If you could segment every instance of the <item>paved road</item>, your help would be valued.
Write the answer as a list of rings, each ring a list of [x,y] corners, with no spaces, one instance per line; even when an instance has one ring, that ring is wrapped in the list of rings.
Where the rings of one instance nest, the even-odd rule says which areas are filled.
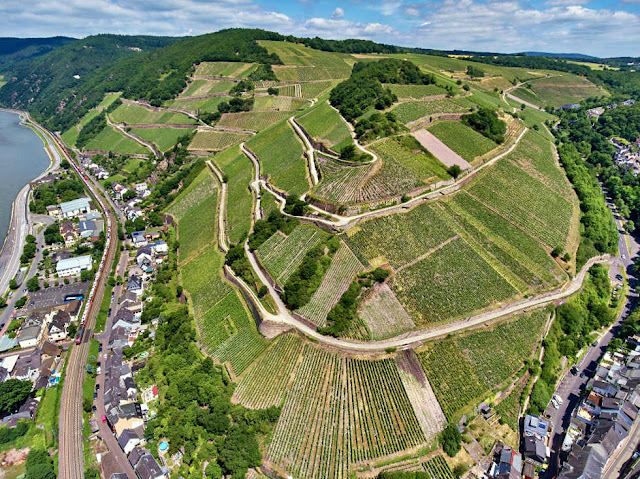
[[[577,366],[579,372],[575,376],[569,372],[559,383],[556,392],[563,400],[563,404],[557,410],[550,406],[546,412],[550,418],[553,429],[551,440],[551,453],[550,464],[545,477],[552,478],[558,474],[558,466],[559,454],[566,430],[569,425],[572,413],[579,402],[587,382],[595,371],[597,364],[604,353],[610,341],[614,338],[618,331],[621,323],[636,306],[637,297],[629,296],[620,315],[610,329],[605,332],[598,341],[597,346],[589,348]],[[633,250],[629,251],[622,225],[614,206],[608,201],[609,206],[613,210],[619,232],[619,256],[612,259],[612,267],[619,265],[623,266],[627,273],[630,290],[634,290],[637,285],[637,279],[634,275],[632,258],[638,253],[639,247],[634,238],[628,237]],[[632,453],[636,444],[630,444]]]

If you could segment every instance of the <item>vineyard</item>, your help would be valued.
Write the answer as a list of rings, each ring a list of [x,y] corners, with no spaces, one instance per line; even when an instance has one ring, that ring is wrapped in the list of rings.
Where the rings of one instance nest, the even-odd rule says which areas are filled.
[[[395,214],[374,218],[360,224],[347,231],[345,241],[364,265],[368,264],[375,267],[388,263],[394,268],[398,268],[419,257],[431,249],[439,245],[455,235],[450,224],[436,208],[428,204],[423,204],[403,214]],[[398,241],[389,241],[389,238],[398,238]]]
[[[496,148],[497,144],[459,121],[451,120],[445,120],[436,122],[427,128],[430,132],[463,158],[469,162],[473,161],[475,157],[483,155]]]
[[[338,112],[332,108],[327,102],[322,102],[316,107],[312,109],[308,112],[298,117],[297,120],[307,133],[317,141],[323,142],[327,146],[338,151],[344,146],[352,143],[351,134],[349,128]]]
[[[280,406],[287,390],[295,374],[304,346],[303,340],[295,334],[286,334],[277,338],[272,345],[259,359],[255,364],[239,381],[234,393],[234,397],[240,404],[253,409],[263,409],[272,406]]]
[[[246,140],[249,136],[248,134],[236,133],[223,131],[207,130],[198,130],[188,148],[190,150],[222,151],[234,145]]]
[[[223,114],[218,124],[220,126],[246,130],[261,131],[278,122],[289,117],[291,113],[287,112],[268,111],[264,112],[253,112],[227,113]]]
[[[153,111],[144,107],[135,105],[123,104],[115,109],[109,116],[114,122],[127,124],[131,125],[136,124],[157,124],[161,123],[184,124],[194,124],[195,120],[183,114],[169,111]]]
[[[494,165],[489,171],[485,170],[478,175],[468,191],[480,201],[519,227],[532,234],[551,248],[558,246],[564,247],[568,240],[569,232],[574,209],[573,204],[511,161],[503,159]],[[520,158],[522,148],[526,148],[527,142],[534,133],[528,133],[514,151],[506,159]]]
[[[295,228],[291,234],[285,236],[279,232],[273,235],[264,243],[258,248],[257,252],[261,262],[276,282],[282,286],[286,283],[287,279],[291,276],[302,262],[307,251],[327,239],[327,234],[313,227],[302,225]]]
[[[306,168],[306,161],[303,155],[303,146],[288,123],[283,121],[247,141],[246,146],[257,155],[260,161],[261,174],[269,176],[269,182],[290,193],[299,195],[307,191],[308,187]]]
[[[194,132],[192,129],[178,128],[146,128],[144,129],[132,129],[131,133],[149,142],[153,142],[160,151],[164,152],[172,148],[177,143],[179,138]]]
[[[577,103],[589,97],[598,97],[603,96],[604,91],[592,83],[588,80],[575,75],[564,74],[552,77],[538,79],[528,82],[532,85],[532,90],[538,100],[533,102],[538,104],[541,103],[546,106],[558,107],[564,104]],[[524,87],[520,87],[514,91],[514,96],[520,96],[522,90],[526,91]]]
[[[396,138],[388,138],[372,145],[372,149],[381,157],[383,162],[397,162],[403,167],[407,169],[416,177],[426,182],[441,180],[446,180],[450,178],[445,166],[436,157],[426,150],[411,136]]]
[[[184,99],[179,97],[175,99],[165,101],[162,106],[172,108],[194,112],[197,110],[200,112],[214,112],[218,111],[218,105],[224,102],[228,102],[230,97],[223,97],[195,98],[188,98]]]
[[[390,84],[386,84],[383,86],[390,88],[393,93],[400,99],[407,98],[418,99],[429,96],[443,95],[447,94],[447,91],[439,86],[433,84],[431,85],[410,85]]]
[[[256,96],[254,102],[253,110],[260,111],[260,110],[283,111],[290,111],[299,110],[309,105],[308,100],[293,98],[286,96],[270,96]]]
[[[229,81],[223,81],[211,80],[197,79],[191,81],[186,89],[179,97],[193,96],[197,96],[218,93],[228,93],[235,84],[236,83]]]
[[[431,479],[454,479],[454,476],[446,461],[442,456],[439,455],[423,463],[424,470],[428,473]]]
[[[303,98],[317,98],[323,94],[328,92],[331,88],[337,84],[337,81],[317,81],[315,82],[301,83],[301,93]]]
[[[392,111],[397,117],[400,122],[407,123],[423,117],[437,113],[457,113],[466,112],[476,104],[465,98],[452,99],[448,98],[434,98],[434,99],[414,101],[401,103],[394,107]]]
[[[349,465],[357,462],[369,460],[423,444],[426,440],[403,386],[394,359],[372,361],[343,358],[308,344],[291,386],[285,398],[280,418],[276,426],[267,454],[267,460],[296,477],[319,478],[349,478]]]
[[[457,238],[444,245],[425,258],[395,274],[390,284],[398,298],[417,325],[428,325],[445,321],[468,314],[479,309],[495,304],[515,295],[518,291],[510,284],[461,238]]]
[[[342,295],[348,288],[356,274],[362,271],[363,267],[351,250],[343,243],[333,257],[331,264],[324,277],[322,283],[309,302],[297,311],[305,317],[318,326],[326,326],[326,318],[329,311],[338,301]]]
[[[496,413],[500,415],[501,422],[508,425],[513,431],[518,432],[519,430],[519,426],[518,422],[520,413],[521,402],[521,398],[524,388],[528,385],[528,381],[523,381],[521,380],[512,390],[495,408]],[[527,374],[524,378],[528,378]]]
[[[202,62],[197,65],[194,75],[199,76],[225,77],[234,78],[245,78],[257,68],[258,64],[235,62],[227,62],[222,61],[218,62]]]
[[[364,182],[369,174],[375,167],[371,165],[357,166],[359,167],[349,166],[319,154],[316,157],[316,163],[321,173],[322,178],[320,182],[313,191],[314,195],[325,199],[343,204],[348,203],[354,203],[365,199],[362,195],[362,191],[360,187]]]
[[[385,284],[377,288],[372,295],[368,298],[360,305],[359,314],[362,319],[366,324],[368,329],[371,333],[372,339],[377,340],[396,336],[413,329],[415,325],[389,286]]]
[[[67,144],[71,146],[75,146],[80,130],[88,123],[100,113],[103,109],[108,107],[120,97],[122,93],[107,93],[98,106],[88,111],[80,120],[77,124],[72,126],[63,133],[62,137]]]
[[[540,341],[542,330],[549,314],[544,309],[516,316],[513,320],[500,324],[493,329],[470,333],[466,335],[434,342],[418,355],[430,383],[447,418],[451,421],[456,419],[463,409],[478,402],[492,389],[502,384],[517,372],[531,355]]]
[[[132,139],[124,135],[114,128],[106,126],[100,133],[86,143],[84,150],[98,150],[111,152],[122,155],[133,154],[148,154],[149,150]]]
[[[228,236],[232,243],[240,242],[250,230],[253,206],[253,196],[249,190],[248,184],[252,181],[253,172],[253,168],[250,160],[236,148],[231,148],[221,153],[214,158],[214,161],[227,177],[228,196],[226,220]]]

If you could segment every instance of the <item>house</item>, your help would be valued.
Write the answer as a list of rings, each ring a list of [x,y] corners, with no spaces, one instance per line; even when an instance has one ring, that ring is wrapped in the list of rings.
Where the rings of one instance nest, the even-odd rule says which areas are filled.
[[[15,354],[17,355],[8,356],[1,359],[0,360],[0,366],[4,369],[10,374],[12,373],[19,357],[19,355]]]
[[[133,377],[129,376],[125,377],[123,382],[127,395],[129,399],[134,399],[136,395],[137,391],[137,388],[134,380]]]
[[[96,178],[101,180],[108,179],[109,177],[109,173],[105,170],[101,168],[98,168],[95,172],[95,174]]]
[[[538,437],[533,435],[529,435],[524,437],[525,450],[524,455],[527,460],[530,461],[539,466],[542,466],[546,462],[547,456],[547,449],[545,445],[542,440]]]
[[[13,378],[23,380],[30,380],[34,382],[38,379],[37,378],[41,364],[41,359],[40,354],[37,350],[23,356],[20,356],[16,362],[14,371]]]
[[[143,282],[141,277],[136,275],[129,276],[127,287],[127,291],[134,293],[138,296],[142,295],[144,291],[143,286]]]
[[[11,338],[7,335],[5,335],[0,338],[0,353],[8,351],[16,347],[19,343],[17,338]]]
[[[167,477],[155,459],[151,454],[144,454],[139,460],[134,469],[136,473],[140,479],[161,479]]]
[[[141,395],[140,395],[143,402],[146,403],[150,402],[158,398],[159,392],[156,384],[152,385],[152,386],[145,388],[141,390]]]
[[[61,223],[59,227],[61,236],[64,238],[65,244],[67,246],[74,244],[78,237],[76,230],[75,224],[70,221],[65,221]]]
[[[122,309],[118,311],[118,315],[114,318],[114,322],[112,328],[123,328],[125,331],[136,330],[140,327],[140,321],[133,312],[126,309]]]
[[[153,253],[151,247],[147,245],[148,246],[143,246],[138,249],[136,253],[136,261],[139,267],[143,270],[150,266],[153,258]]]
[[[532,415],[526,415],[524,422],[524,427],[523,427],[525,435],[537,436],[539,438],[544,441],[548,434],[550,424],[548,420]]]
[[[143,216],[143,213],[140,207],[135,206],[126,209],[125,214],[127,218],[127,219],[132,221],[139,217]]]
[[[146,246],[148,243],[147,239],[145,236],[144,231],[139,231],[131,233],[131,235],[133,246],[137,247]]]
[[[128,457],[128,459],[132,467],[136,468],[135,467],[138,463],[141,457],[142,457],[146,454],[150,454],[150,451],[146,449],[138,447],[135,447],[130,453]]]
[[[592,386],[592,391],[604,397],[612,397],[616,395],[617,390],[614,386],[609,383],[599,380],[594,380]]]
[[[91,211],[85,215],[85,220],[90,221],[94,220],[98,220],[102,219],[102,217],[100,213],[96,211]]]
[[[57,264],[60,260],[67,259],[68,259],[74,256],[71,252],[62,250],[64,251],[59,251],[52,254],[51,256],[51,260],[52,264]]]
[[[152,244],[151,247],[153,254],[157,256],[164,255],[168,254],[168,246],[164,240],[159,240]]]
[[[81,214],[85,214],[91,211],[91,206],[89,198],[85,197],[82,197],[75,200],[70,201],[66,202],[60,204],[60,210],[62,218],[70,218],[81,215]]]
[[[522,457],[520,453],[509,447],[503,447],[499,454],[496,470],[494,477],[497,479],[521,479],[522,469]]]
[[[84,221],[80,221],[79,225],[80,233],[81,238],[91,238],[98,235],[97,226],[95,221],[91,220],[86,220]]]
[[[40,340],[42,336],[43,330],[43,323],[34,321],[25,326],[23,323],[23,327],[20,330],[17,336],[19,344],[21,348],[27,348],[32,347],[37,345]]]
[[[38,406],[39,406],[40,398],[28,398],[23,405],[19,408],[17,412],[8,416],[4,417],[0,423],[0,426],[4,426],[8,428],[12,428],[16,426],[19,420],[33,420],[37,412]]]
[[[118,438],[118,443],[125,454],[129,454],[136,446],[142,442],[142,438],[135,429],[124,429]]]
[[[82,270],[88,270],[92,268],[92,261],[91,256],[87,255],[81,256],[58,261],[56,268],[56,272],[60,277],[64,277],[71,276],[79,274]]]
[[[56,205],[49,205],[45,207],[48,215],[55,218],[59,218],[60,212],[59,207]]]
[[[42,345],[38,349],[40,353],[43,358],[55,358],[59,357],[61,352],[61,348],[53,343],[49,341],[44,341]]]
[[[147,184],[145,182],[141,183],[135,184],[134,188],[136,192],[136,193],[141,194],[148,190]]]
[[[50,341],[59,341],[65,339],[67,335],[67,329],[69,324],[71,320],[69,313],[65,311],[59,310],[54,315],[48,329],[48,337]]]

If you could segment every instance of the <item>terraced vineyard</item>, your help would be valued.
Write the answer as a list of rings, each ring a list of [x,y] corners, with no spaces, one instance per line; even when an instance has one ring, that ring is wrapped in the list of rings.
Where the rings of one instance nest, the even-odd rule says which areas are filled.
[[[202,62],[197,65],[194,75],[199,76],[227,77],[232,78],[245,78],[259,66],[253,63],[233,62],[227,62],[221,61],[219,62]]]
[[[131,133],[149,142],[153,142],[160,151],[164,152],[172,148],[178,141],[178,139],[193,132],[193,129],[179,128],[144,128],[142,129],[132,129]]]
[[[297,311],[305,317],[318,326],[326,326],[326,318],[329,311],[338,301],[342,295],[348,288],[356,274],[362,271],[363,267],[351,250],[343,243],[333,257],[331,264],[324,277],[322,283],[309,302]]]
[[[383,86],[390,88],[393,93],[400,99],[406,98],[419,99],[425,97],[439,95],[446,95],[447,91],[443,88],[437,85],[410,85],[386,84]]]
[[[371,148],[381,157],[383,162],[395,162],[412,172],[414,176],[422,180],[427,183],[439,180],[446,180],[450,178],[445,166],[434,156],[429,152],[422,149],[420,144],[411,136],[401,137],[389,138],[376,143]]]
[[[436,122],[428,127],[429,131],[468,162],[472,162],[474,158],[485,154],[497,147],[497,144],[464,124],[460,121],[450,120],[446,120]]]
[[[299,110],[309,105],[310,103],[304,99],[300,99],[283,96],[259,96],[255,97],[253,109],[255,111],[265,110],[276,111],[292,111]]]
[[[505,382],[519,370],[537,347],[540,341],[543,327],[548,317],[546,310],[538,310],[530,313],[518,315],[512,320],[500,324],[494,328],[468,334],[431,343],[418,355],[445,415],[451,421],[455,420],[463,409],[480,401],[489,391]]]
[[[89,151],[96,150],[106,152],[112,152],[120,155],[137,154],[144,155],[150,153],[149,149],[141,145],[132,139],[124,135],[114,128],[106,126],[100,133],[86,143],[84,150]]]
[[[261,174],[268,176],[271,184],[290,193],[300,195],[308,190],[309,184],[307,178],[307,172],[306,161],[303,155],[303,148],[302,144],[288,123],[283,121],[247,141],[246,146],[257,155],[260,162]]]
[[[202,79],[197,79],[191,81],[185,91],[181,93],[180,97],[192,96],[196,96],[219,93],[228,93],[235,84],[235,82],[229,81],[206,80]]]
[[[302,262],[307,251],[327,239],[327,234],[311,226],[299,225],[290,235],[286,236],[278,232],[273,235],[264,243],[259,247],[257,251],[259,259],[275,281],[282,286],[286,283],[287,279],[291,276]]]
[[[454,99],[446,98],[439,98],[401,103],[394,107],[392,110],[396,115],[399,121],[406,123],[414,121],[420,118],[438,113],[460,113],[469,111],[475,104],[467,98],[462,97]]]
[[[328,81],[317,81],[305,83],[301,83],[301,94],[303,98],[317,98],[323,94],[329,92],[331,88],[339,82],[330,80]]]
[[[258,131],[263,130],[276,123],[291,116],[289,112],[267,111],[265,112],[253,112],[227,113],[223,114],[218,124],[220,126],[229,127],[239,129]]]
[[[169,111],[154,111],[141,106],[126,104],[122,104],[109,115],[113,122],[124,123],[129,125],[138,124],[157,124],[161,123],[165,124],[169,123],[174,124],[194,124],[195,120],[183,114]]]
[[[575,75],[565,74],[561,74],[556,76],[534,80],[528,82],[532,87],[532,91],[535,96],[533,103],[545,106],[559,107],[564,104],[577,103],[589,97],[598,97],[603,96],[603,91],[588,80]],[[523,90],[526,91],[525,87],[520,87],[513,92],[515,96],[520,97]],[[527,101],[530,95],[525,95],[521,97]]]
[[[103,109],[108,107],[120,97],[122,93],[107,93],[97,107],[93,108],[86,113],[76,125],[74,125],[64,132],[62,136],[66,143],[71,146],[75,146],[80,130],[90,121],[97,116]]]
[[[420,445],[426,441],[401,381],[394,360],[390,359],[372,361],[343,358],[308,344],[291,387],[286,396],[267,454],[267,460],[294,477],[321,478],[347,478],[350,464],[371,459]]]
[[[202,129],[197,131],[192,141],[188,147],[189,150],[222,151],[249,138],[250,134],[236,133],[223,131],[207,130]]]
[[[372,295],[361,304],[359,311],[359,315],[365,323],[371,334],[372,339],[377,340],[399,335],[415,328],[415,325],[411,318],[388,285],[385,284],[377,288]]]
[[[254,367],[247,372],[239,381],[234,393],[234,398],[241,404],[252,409],[261,409],[273,406],[280,406],[297,369],[299,360],[304,349],[304,343],[297,334],[284,334],[277,338],[269,349],[259,358]]]
[[[514,431],[519,431],[519,423],[518,423],[520,412],[521,398],[524,388],[528,385],[528,381],[520,381],[512,390],[507,397],[502,400],[495,408],[496,413],[500,415],[501,422],[505,423]]]
[[[321,173],[322,177],[320,183],[314,188],[313,193],[315,196],[342,204],[349,203],[353,203],[367,200],[362,195],[361,185],[365,182],[369,174],[375,167],[371,165],[367,165],[355,167],[346,165],[319,154],[316,157],[316,163]]]
[[[224,102],[228,102],[230,98],[225,96],[225,97],[192,98],[178,98],[164,102],[163,106],[193,112],[191,113],[200,112],[214,112],[218,111],[218,105]]]
[[[253,167],[250,160],[246,156],[240,152],[239,148],[231,148],[221,153],[214,158],[214,161],[227,177],[228,196],[226,222],[229,239],[232,243],[236,243],[242,240],[250,230],[253,206],[254,200],[248,186],[252,180],[253,174]]]
[[[446,461],[442,456],[439,455],[423,463],[423,467],[432,479],[454,479],[454,476]]]
[[[338,151],[343,147],[352,143],[351,134],[347,125],[338,112],[332,108],[327,102],[322,102],[321,104],[300,116],[297,119],[306,132],[316,140],[322,142],[328,147]]]

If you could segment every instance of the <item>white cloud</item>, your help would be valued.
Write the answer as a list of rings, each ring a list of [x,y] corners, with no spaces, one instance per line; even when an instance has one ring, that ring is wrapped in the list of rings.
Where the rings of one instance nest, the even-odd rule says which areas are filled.
[[[420,13],[418,9],[413,7],[409,7],[405,8],[405,14],[412,16],[418,16]]]
[[[344,16],[344,11],[342,8],[338,7],[336,7],[332,14],[330,18],[335,19],[342,19]]]

